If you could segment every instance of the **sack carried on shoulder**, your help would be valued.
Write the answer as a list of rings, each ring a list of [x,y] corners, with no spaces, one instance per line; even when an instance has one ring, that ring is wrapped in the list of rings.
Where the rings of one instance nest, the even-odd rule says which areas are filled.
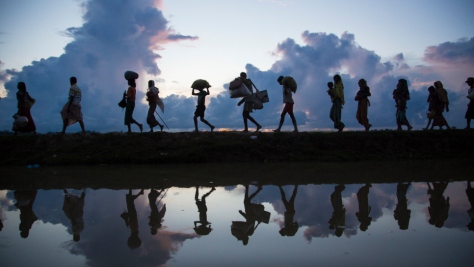
[[[233,90],[229,90],[230,96],[230,98],[239,98],[251,95],[252,94],[250,90],[242,83],[239,88]]]
[[[230,82],[229,86],[229,90],[233,90],[237,89],[241,86],[242,82],[242,79],[240,78],[235,78],[234,80]]]
[[[293,77],[289,76],[287,76],[282,80],[282,84],[286,87],[289,87],[292,92],[295,93],[296,93],[297,88],[297,84]]]

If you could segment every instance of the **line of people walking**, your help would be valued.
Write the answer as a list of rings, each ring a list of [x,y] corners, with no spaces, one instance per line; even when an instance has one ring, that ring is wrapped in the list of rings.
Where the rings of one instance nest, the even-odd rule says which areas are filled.
[[[441,130],[445,125],[447,129],[451,129],[443,115],[444,111],[449,112],[449,103],[448,94],[441,81],[436,81],[433,86],[428,87],[428,110],[427,114],[428,122],[424,130],[432,129],[437,125]],[[16,94],[18,111],[14,116],[15,120],[13,128],[15,135],[19,132],[31,132],[36,135],[36,127],[30,111],[36,100],[29,95],[24,82],[19,82],[17,86],[18,90]],[[78,85],[77,77],[71,77],[67,103],[63,107],[60,113],[63,123],[62,134],[65,134],[67,127],[79,122],[83,134],[85,134],[81,103],[82,99],[82,92]],[[342,132],[346,125],[342,122],[342,108],[346,103],[344,95],[344,85],[340,75],[336,74],[333,78],[333,82],[329,82],[327,92],[332,103],[329,118],[333,121],[335,130]],[[125,76],[129,87],[124,94],[123,99],[119,104],[125,111],[124,123],[127,127],[127,132],[132,133],[131,125],[136,124],[142,133],[144,126],[133,118],[133,112],[135,108],[136,94],[136,80],[139,76],[136,72],[126,71]],[[412,129],[406,114],[407,103],[410,99],[410,94],[407,79],[400,79],[392,95],[395,102],[397,130],[402,130],[402,126],[406,126],[408,131]],[[210,94],[209,90],[211,86],[206,80],[196,80],[192,87],[192,95],[197,97],[197,104],[193,119],[195,128],[194,132],[199,132],[197,118],[209,127],[212,133],[216,127],[205,119],[205,97]],[[286,113],[290,116],[294,129],[294,133],[298,132],[297,122],[293,112],[294,104],[293,95],[296,91],[296,83],[293,89],[285,82],[289,77],[279,76],[277,82],[281,85],[284,105],[277,128],[273,132],[280,132],[285,120]],[[250,114],[255,109],[254,93],[253,88],[254,84],[243,71],[238,79],[250,90],[251,95],[245,96],[238,102],[238,106],[244,104],[242,115],[244,124],[244,132],[248,132],[248,120],[256,126],[256,132],[263,128]],[[369,98],[372,95],[365,79],[360,79],[358,83],[359,89],[355,97],[358,106],[356,114],[357,121],[364,127],[365,131],[369,131],[372,126],[369,122],[368,116]],[[150,79],[146,95],[149,107],[146,120],[152,133],[154,127],[159,126],[162,132],[165,125],[160,124],[153,114],[159,115],[156,111],[157,106],[164,112],[163,102],[159,96],[159,90],[155,85],[154,81]],[[465,129],[471,129],[470,123],[474,116],[474,77],[469,77],[465,82],[469,87],[467,97],[470,101],[465,116],[467,124]]]

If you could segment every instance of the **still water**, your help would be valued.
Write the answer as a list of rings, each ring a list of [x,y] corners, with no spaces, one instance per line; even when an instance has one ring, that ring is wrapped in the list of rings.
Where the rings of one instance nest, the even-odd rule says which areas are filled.
[[[88,188],[0,190],[0,216],[3,226],[0,232],[0,266],[473,266],[471,252],[474,245],[474,191],[466,181],[439,182],[405,182],[398,183],[342,184],[259,185],[255,183],[227,186],[170,186],[165,188],[99,189]]]

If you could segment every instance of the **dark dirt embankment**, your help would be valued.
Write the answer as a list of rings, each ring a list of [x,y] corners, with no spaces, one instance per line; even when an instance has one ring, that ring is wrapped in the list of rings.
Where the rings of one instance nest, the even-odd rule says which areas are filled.
[[[327,162],[381,160],[473,158],[474,144],[474,131],[459,130],[443,131],[423,131],[401,132],[388,130],[384,131],[328,133],[324,132],[281,133],[277,134],[271,133],[245,134],[236,132],[196,133],[187,132],[179,133],[135,133],[131,134],[117,133],[91,133],[84,136],[77,134],[58,135],[54,134],[47,134],[0,137],[0,166],[25,166],[30,164],[51,165],[142,164],[216,163],[255,162],[308,162],[312,161]]]

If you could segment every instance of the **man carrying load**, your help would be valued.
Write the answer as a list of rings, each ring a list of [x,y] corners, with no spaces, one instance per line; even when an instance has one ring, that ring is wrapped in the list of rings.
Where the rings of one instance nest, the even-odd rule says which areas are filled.
[[[254,105],[253,84],[253,82],[249,79],[247,79],[247,75],[244,71],[240,73],[240,78],[247,88],[249,89],[252,94],[248,96],[244,97],[243,97],[241,101],[239,101],[238,106],[245,102],[243,112],[242,114],[244,122],[244,128],[243,132],[248,132],[248,123],[247,121],[249,120],[256,125],[256,132],[258,132],[262,127],[254,118],[250,116],[250,111],[251,113]]]
[[[194,121],[195,128],[195,132],[199,132],[198,130],[197,121],[197,117],[200,117],[200,120],[211,128],[212,133],[215,127],[215,126],[211,125],[208,121],[204,119],[204,113],[206,108],[205,103],[205,97],[210,94],[209,93],[209,87],[211,87],[207,81],[203,80],[199,79],[201,80],[196,80],[192,85],[192,95],[194,95],[198,96],[197,104],[193,119]],[[195,93],[196,88],[200,92],[196,93]],[[204,88],[208,89],[206,90],[208,91],[204,91]]]
[[[294,116],[293,111],[294,102],[292,98],[292,92],[296,92],[296,83],[293,78],[280,76],[277,80],[280,85],[282,85],[283,97],[283,103],[285,103],[285,105],[281,115],[279,126],[274,132],[280,132],[282,126],[284,122],[284,120],[286,113],[288,113],[292,121],[294,128],[294,133],[298,132],[296,120]],[[290,82],[286,82],[289,80],[294,83],[293,87]]]

